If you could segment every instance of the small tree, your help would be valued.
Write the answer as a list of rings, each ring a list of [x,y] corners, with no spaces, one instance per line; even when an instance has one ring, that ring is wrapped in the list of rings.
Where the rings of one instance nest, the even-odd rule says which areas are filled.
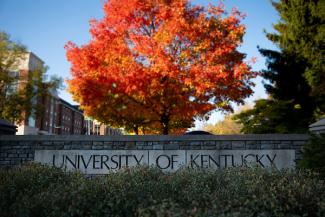
[[[325,133],[319,135],[315,134],[311,135],[311,137],[308,143],[304,145],[303,154],[303,158],[299,163],[300,166],[304,168],[311,169],[319,173],[324,177],[325,177]]]
[[[271,133],[306,133],[307,130],[306,125],[306,121],[301,114],[303,114],[302,109],[300,106],[291,101],[268,99],[261,99],[256,101],[253,109],[247,110],[235,115],[234,117],[237,121],[243,125],[241,132],[246,133],[264,134]]]
[[[26,48],[24,46],[10,40],[9,36],[5,32],[0,32],[0,118],[13,122],[22,122],[27,116],[31,115],[42,114],[41,110],[43,109],[41,104],[36,103],[32,103],[32,101],[37,101],[37,99],[45,94],[48,94],[50,89],[54,89],[60,86],[61,79],[53,77],[48,81],[45,81],[46,66],[41,66],[25,75],[20,75],[18,66],[25,60],[27,52]]]
[[[220,121],[213,125],[211,124],[204,126],[203,130],[215,134],[239,134],[241,133],[242,125],[239,123],[238,123],[233,119],[234,115],[229,115],[225,116],[224,120]]]

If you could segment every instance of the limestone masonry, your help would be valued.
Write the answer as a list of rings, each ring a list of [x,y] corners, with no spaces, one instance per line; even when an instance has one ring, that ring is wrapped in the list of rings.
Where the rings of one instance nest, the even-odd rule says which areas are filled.
[[[164,170],[174,170],[185,165],[190,166],[193,168],[199,167],[208,168],[222,168],[230,166],[237,166],[251,164],[253,163],[262,166],[270,166],[274,165],[278,168],[291,168],[295,166],[295,162],[301,158],[302,148],[310,136],[303,134],[255,134],[253,135],[197,135],[175,136],[81,136],[72,135],[64,136],[0,136],[0,167],[9,167],[31,161],[38,161],[44,163],[51,164],[58,167],[64,167],[68,169],[78,169],[87,173],[94,174],[100,174],[105,173],[127,166],[142,165],[154,165]]]

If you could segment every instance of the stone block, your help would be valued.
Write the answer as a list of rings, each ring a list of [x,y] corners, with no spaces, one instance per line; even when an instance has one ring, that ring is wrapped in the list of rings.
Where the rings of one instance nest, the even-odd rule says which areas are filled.
[[[64,145],[63,149],[66,150],[71,150],[71,145],[70,144],[68,145]]]
[[[136,141],[136,146],[144,146],[148,143],[142,141]]]
[[[204,145],[209,146],[215,146],[216,145],[216,141],[203,141],[202,143],[203,147]]]
[[[104,149],[104,145],[93,145],[92,148],[92,150],[103,150]]]
[[[9,154],[12,153],[10,154],[14,153],[17,153],[17,149],[12,149],[4,151]]]
[[[191,141],[181,141],[180,140],[179,145],[185,146],[189,146],[191,143]]]
[[[12,147],[16,147],[19,148],[17,147],[22,148],[28,148],[32,146],[32,144],[31,143],[25,144],[27,143],[19,143],[19,145],[16,145]]]
[[[64,141],[64,145],[71,145],[71,141]]]
[[[18,156],[21,158],[27,158],[27,154],[19,154]]]
[[[26,153],[26,149],[19,149],[15,152],[18,154]]]
[[[64,144],[64,142],[58,141],[54,141],[52,145],[56,147],[59,146],[63,146]]]
[[[10,146],[4,145],[6,146],[0,146],[1,148],[1,150],[5,150],[12,149],[12,147]]]
[[[52,146],[53,145],[51,141],[44,141],[40,144],[43,146]]]
[[[221,142],[219,147],[221,148],[219,149],[231,149],[232,147],[231,141],[223,141]]]
[[[135,149],[136,145],[136,143],[134,142],[125,142],[125,148],[128,149]],[[112,146],[108,146],[108,150],[109,148],[110,147]]]
[[[246,149],[250,150],[254,149],[252,150],[257,150],[261,149],[261,145],[259,144],[250,144],[252,145],[248,145],[247,144]]]
[[[177,143],[173,143],[175,144],[164,144],[163,149],[166,150],[175,150],[179,149],[180,145]]]
[[[292,145],[292,143],[288,141],[282,141],[282,142],[278,144],[278,148],[281,149],[290,149]]]
[[[151,141],[146,143],[148,144],[146,145],[157,145],[162,143],[156,141],[152,142]]]
[[[244,149],[245,147],[245,142],[243,141],[232,141],[232,149]]]
[[[306,141],[293,141],[293,145],[296,146],[303,146],[308,142]]]
[[[8,160],[4,161],[0,161],[0,165],[5,166],[6,165],[10,165],[10,161],[6,161]]]
[[[147,146],[143,146],[143,150],[152,150],[154,148],[151,146],[145,145]]]
[[[202,150],[215,150],[216,149],[216,145],[215,144],[213,145],[202,145]]]
[[[278,142],[279,141],[271,140],[263,140],[259,142],[261,143],[259,144],[277,144]]]
[[[200,141],[191,141],[190,144],[190,146],[201,146],[202,142]]]
[[[190,148],[190,146],[186,145],[180,145],[179,148],[181,150],[189,150]]]
[[[93,144],[93,146],[102,145],[103,145],[105,144],[101,141],[94,141]]]
[[[11,165],[20,165],[22,162],[23,161],[19,158],[15,159],[11,159],[10,162]]]
[[[266,143],[262,143],[261,145],[261,149],[274,149],[274,146],[277,144],[272,144],[268,143],[270,144]]]
[[[0,157],[3,158],[3,157],[7,157],[8,154],[6,153],[0,153]]]
[[[91,150],[92,149],[92,145],[90,144],[85,145],[81,146],[84,147],[81,149],[87,150]]]
[[[46,146],[48,147],[45,146],[40,147],[44,150],[57,150],[58,148],[54,146]]]
[[[80,144],[72,144],[71,147],[71,149],[75,150],[79,150],[83,149],[83,146]]]
[[[182,143],[178,141],[169,141],[165,144],[172,145],[176,145],[174,146],[179,145]]]
[[[193,144],[195,145],[191,144],[190,149],[196,150],[200,150],[201,149],[201,145],[199,145]]]
[[[18,154],[8,154],[8,156],[6,157],[13,158],[18,157]]]
[[[164,149],[164,145],[162,144],[154,144],[153,146],[152,144],[152,149],[155,150],[163,150]],[[167,144],[167,146],[168,146],[168,145]]]
[[[112,147],[114,149],[121,149],[121,150],[125,149],[125,142],[118,142],[114,141]]]

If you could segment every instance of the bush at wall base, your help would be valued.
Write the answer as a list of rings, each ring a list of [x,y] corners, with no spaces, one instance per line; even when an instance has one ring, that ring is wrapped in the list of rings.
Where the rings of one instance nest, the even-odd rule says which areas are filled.
[[[186,217],[241,216],[325,216],[325,185],[323,180],[319,179],[309,172],[301,171],[273,171],[256,168],[251,169],[237,168],[215,171],[189,170],[185,169],[171,174],[165,174],[156,169],[143,167],[124,170],[104,176],[90,179],[78,173],[65,173],[58,169],[34,164],[7,170],[0,170],[0,216],[5,217],[14,216],[35,217],[42,216],[46,217],[85,216],[93,217],[102,216],[129,217],[136,216],[177,217],[182,216]]]
[[[299,162],[300,167],[310,169],[316,172],[320,173],[320,174],[324,179],[325,177],[325,133],[321,133],[323,134],[312,134],[308,143],[304,146],[303,153],[303,159]]]

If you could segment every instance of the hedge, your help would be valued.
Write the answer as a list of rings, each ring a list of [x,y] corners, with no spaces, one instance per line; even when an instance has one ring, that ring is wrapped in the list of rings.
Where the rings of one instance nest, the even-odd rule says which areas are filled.
[[[100,177],[90,178],[78,173],[65,173],[61,170],[36,164],[32,164],[7,170],[0,170],[0,216],[5,217],[19,216],[26,217],[31,216],[35,217],[40,216],[52,217],[85,216],[93,217],[100,216],[118,217],[123,216],[145,216],[168,217],[191,216],[202,217],[223,216],[254,216],[258,217],[267,216],[325,216],[325,181],[308,171],[287,171],[265,170],[258,168],[235,168],[215,171],[203,170],[193,170],[183,169],[175,173],[165,174],[157,169],[143,167],[127,169]]]
[[[321,133],[323,134],[311,134],[310,138],[307,144],[304,145],[303,152],[303,158],[299,163],[299,167],[310,169],[321,174],[324,178],[325,176],[325,133]]]

